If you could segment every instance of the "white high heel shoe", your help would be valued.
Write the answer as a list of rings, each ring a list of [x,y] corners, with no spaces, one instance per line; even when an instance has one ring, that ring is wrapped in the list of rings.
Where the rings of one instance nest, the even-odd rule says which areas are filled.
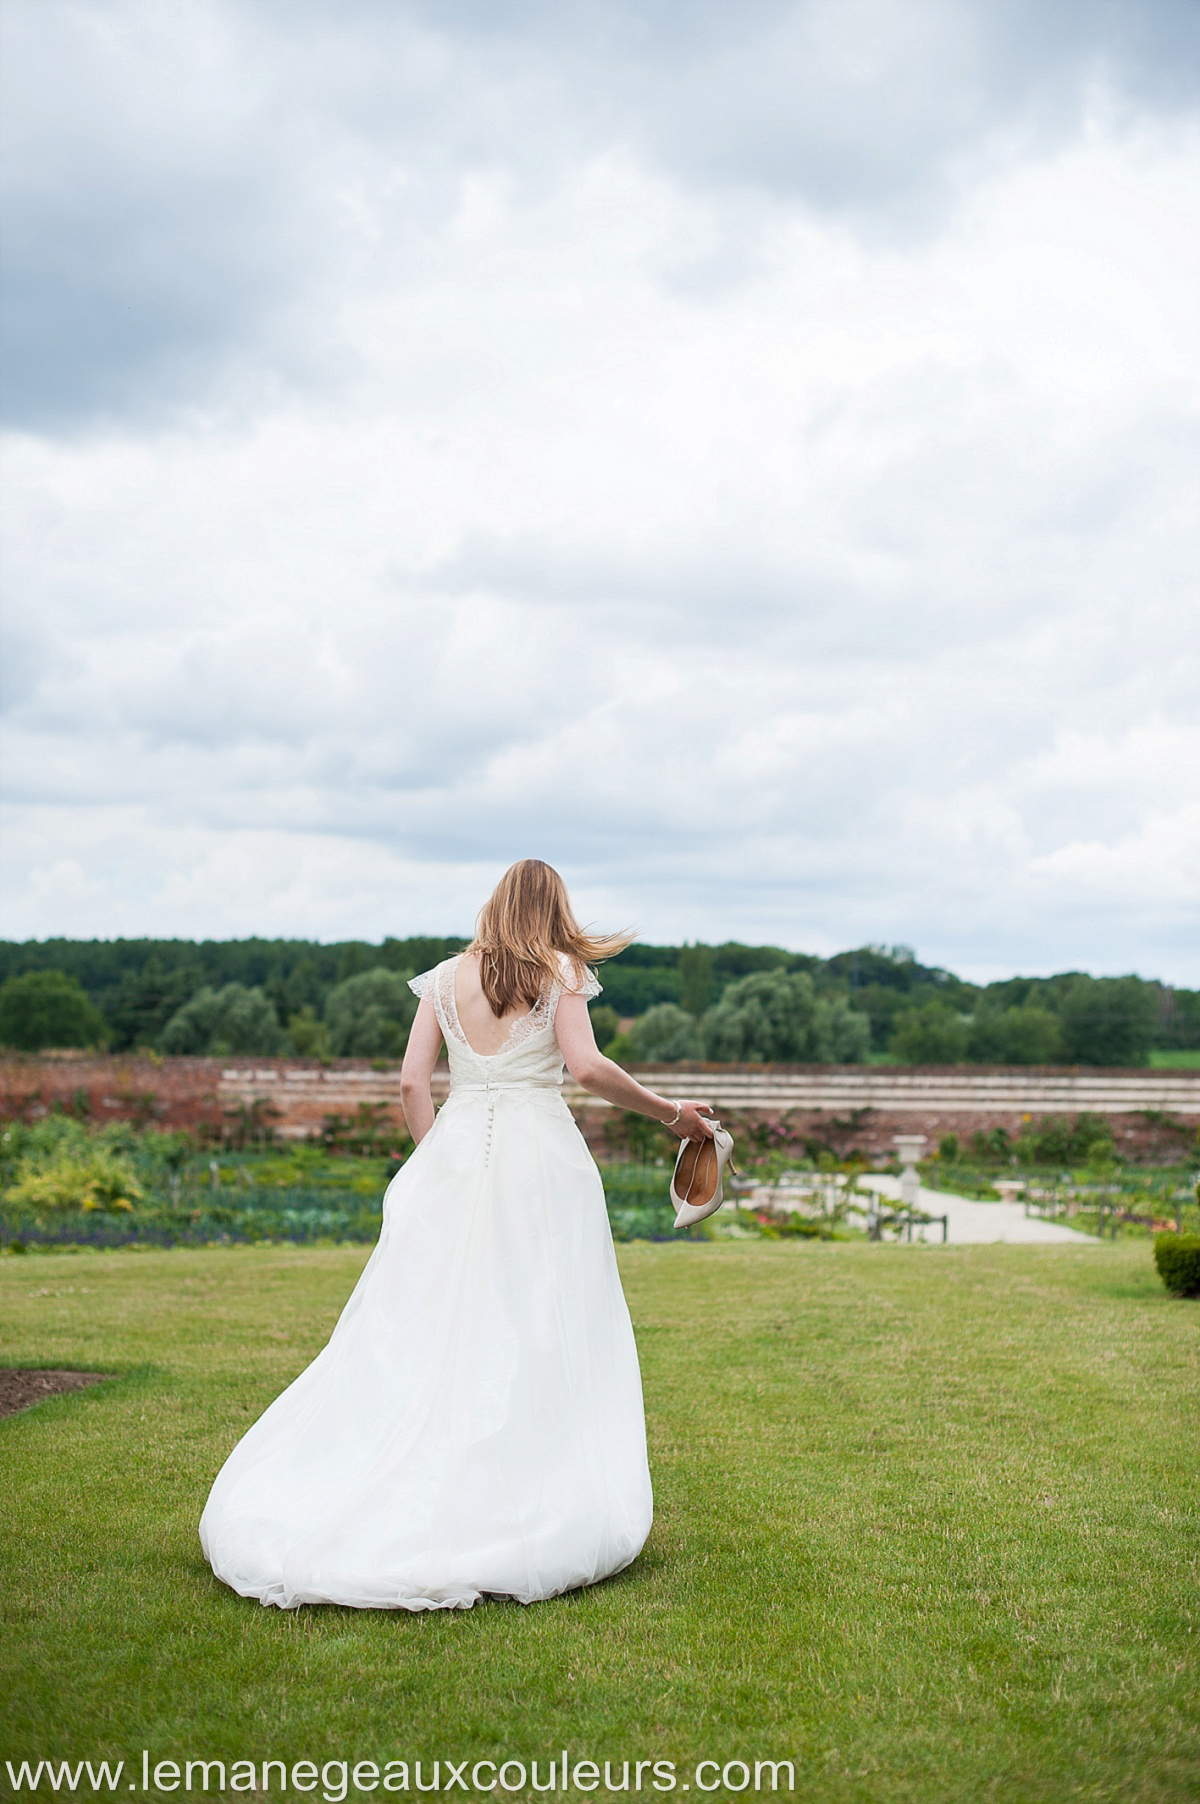
[[[670,1189],[671,1202],[678,1208],[674,1226],[678,1228],[690,1226],[716,1212],[723,1204],[723,1181],[726,1167],[730,1166],[734,1142],[731,1134],[714,1120],[712,1138],[681,1141]]]

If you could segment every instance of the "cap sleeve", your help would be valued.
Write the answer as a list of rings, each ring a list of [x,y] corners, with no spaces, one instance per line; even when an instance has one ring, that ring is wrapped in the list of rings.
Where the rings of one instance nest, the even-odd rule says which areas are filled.
[[[408,986],[418,998],[424,999],[430,992],[436,968],[408,979]]]
[[[574,961],[565,953],[559,953],[560,977],[559,988],[569,994],[581,994],[586,1000],[590,1000],[602,992],[602,986],[591,969],[587,966],[577,967]],[[577,982],[581,971],[583,983]]]

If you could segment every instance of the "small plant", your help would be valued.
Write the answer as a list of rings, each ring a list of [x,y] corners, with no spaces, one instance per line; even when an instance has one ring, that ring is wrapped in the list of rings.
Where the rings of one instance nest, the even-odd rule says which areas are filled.
[[[1063,1117],[1047,1116],[1024,1126],[1014,1148],[1020,1164],[1032,1166],[1085,1166],[1105,1173],[1113,1166],[1115,1153],[1111,1128],[1105,1119],[1094,1114],[1080,1113],[1071,1124]]]
[[[1200,1236],[1163,1233],[1155,1236],[1154,1247],[1155,1264],[1167,1290],[1176,1296],[1193,1298],[1200,1297]]]
[[[645,1165],[669,1154],[673,1165],[678,1147],[677,1137],[667,1132],[657,1122],[634,1111],[623,1111],[621,1121],[624,1142],[629,1161]]]
[[[321,1143],[328,1152],[356,1154],[365,1157],[389,1154],[404,1132],[393,1120],[387,1102],[360,1102],[353,1117],[335,1113],[325,1116],[321,1131]]]
[[[221,1139],[230,1149],[243,1150],[252,1147],[270,1145],[274,1137],[274,1123],[282,1112],[268,1099],[257,1098],[248,1103],[241,1101],[235,1106],[224,1111],[225,1123]]]
[[[761,1226],[764,1238],[773,1239],[800,1238],[805,1239],[833,1240],[835,1236],[833,1228],[828,1220],[807,1217],[796,1211],[782,1217],[773,1217],[763,1213],[756,1213],[755,1218]]]

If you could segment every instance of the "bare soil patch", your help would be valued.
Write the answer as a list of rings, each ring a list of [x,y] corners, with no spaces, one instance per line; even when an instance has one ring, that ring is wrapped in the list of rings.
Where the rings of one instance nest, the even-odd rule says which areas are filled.
[[[10,1415],[53,1396],[104,1381],[115,1374],[61,1370],[0,1368],[0,1417]]]

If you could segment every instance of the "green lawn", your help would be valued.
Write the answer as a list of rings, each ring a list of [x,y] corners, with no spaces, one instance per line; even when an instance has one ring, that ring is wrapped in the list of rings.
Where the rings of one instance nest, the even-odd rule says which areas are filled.
[[[2,1361],[118,1371],[118,1381],[0,1422],[5,1627],[0,1699],[2,1758],[124,1758],[121,1795],[150,1759],[511,1760],[587,1759],[675,1761],[678,1790],[712,1780],[696,1761],[792,1759],[797,1803],[1195,1799],[1200,1793],[1200,1306],[1167,1298],[1144,1243],[1086,1248],[941,1248],[732,1242],[619,1248],[642,1356],[657,1507],[653,1537],[634,1569],[598,1589],[529,1608],[493,1602],[464,1615],[262,1610],[216,1584],[201,1557],[194,1526],[216,1467],[241,1431],[323,1342],[367,1255],[364,1247],[269,1247],[9,1257],[0,1261]]]

